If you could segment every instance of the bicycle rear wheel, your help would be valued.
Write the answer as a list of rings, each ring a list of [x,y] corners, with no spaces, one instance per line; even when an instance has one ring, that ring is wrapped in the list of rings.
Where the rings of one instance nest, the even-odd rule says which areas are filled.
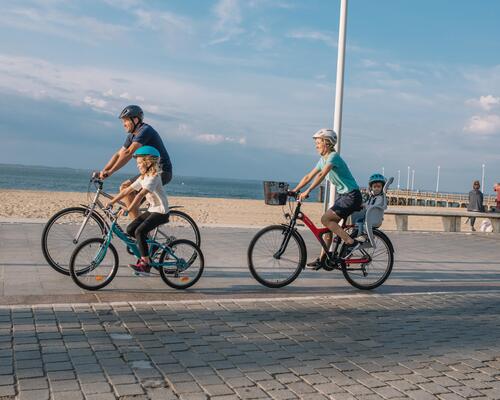
[[[348,260],[353,260],[358,259],[369,258],[371,262],[365,263],[355,263],[351,264],[344,262],[342,264],[342,271],[345,278],[351,285],[359,289],[366,290],[370,290],[376,288],[384,283],[387,279],[392,271],[394,260],[393,247],[388,237],[381,231],[373,230],[375,247],[357,250],[350,256]]]
[[[92,238],[83,242],[76,247],[70,259],[69,268],[70,274],[74,282],[80,287],[86,290],[98,290],[108,285],[113,279],[118,271],[119,263],[118,255],[114,246],[110,243],[107,249],[105,247],[105,239],[101,238]]]
[[[199,229],[196,223],[189,215],[184,212],[175,209],[169,211],[169,222],[159,226],[155,239],[157,241],[167,246],[176,240],[180,239],[184,239],[194,242],[199,248],[201,241],[201,237]]]
[[[272,225],[261,230],[255,235],[250,244],[247,253],[249,269],[253,277],[260,283],[265,286],[272,288],[276,288],[283,287],[293,282],[298,276],[304,267],[306,260],[306,249],[303,241],[299,234],[294,230],[290,232],[288,227],[280,225]],[[289,233],[290,236],[289,241],[282,255],[278,259],[277,254]]]
[[[105,234],[106,227],[99,214],[94,211],[91,215],[80,236],[77,241],[76,236],[89,213],[88,209],[84,207],[70,207],[62,210],[53,215],[49,220],[45,226],[42,233],[41,242],[42,252],[47,262],[53,269],[62,274],[69,275],[69,263],[71,255],[77,244],[89,238],[101,237]]]
[[[173,265],[160,266],[160,274],[163,281],[169,286],[176,289],[187,289],[196,283],[200,278],[204,269],[204,257],[199,247],[194,243],[188,240],[180,239],[173,242],[168,246],[171,252],[163,251],[160,257],[159,264],[168,263]]]

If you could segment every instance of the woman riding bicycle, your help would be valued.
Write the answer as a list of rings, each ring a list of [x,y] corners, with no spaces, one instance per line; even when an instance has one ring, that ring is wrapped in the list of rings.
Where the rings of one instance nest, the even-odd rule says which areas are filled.
[[[124,189],[110,201],[109,205],[111,206],[134,191],[139,192],[132,203],[128,207],[127,211],[138,208],[144,198],[149,202],[150,206],[147,211],[132,221],[127,228],[127,233],[136,239],[141,257],[136,264],[129,265],[138,275],[149,275],[151,269],[147,241],[147,236],[150,231],[163,224],[168,222],[169,217],[168,214],[169,210],[167,197],[163,189],[162,182],[160,176],[161,170],[159,164],[160,153],[157,149],[151,146],[142,146],[134,154],[140,174],[140,177],[133,182],[130,186]]]
[[[311,185],[303,192],[299,195],[299,199],[303,200],[309,197],[310,192],[319,185],[326,177],[336,188],[338,196],[332,208],[326,211],[321,219],[321,223],[331,231],[340,237],[346,245],[344,255],[347,256],[359,248],[360,242],[350,237],[339,224],[340,221],[345,219],[354,212],[360,210],[362,205],[362,197],[359,187],[345,162],[335,150],[335,146],[337,142],[337,135],[332,129],[321,129],[313,135],[317,151],[321,157],[314,169],[302,178],[293,191],[297,192],[304,187],[310,182],[313,181]],[[327,255],[322,250],[319,258],[307,265],[316,270],[322,268]],[[326,247],[330,247],[332,236],[325,236]]]

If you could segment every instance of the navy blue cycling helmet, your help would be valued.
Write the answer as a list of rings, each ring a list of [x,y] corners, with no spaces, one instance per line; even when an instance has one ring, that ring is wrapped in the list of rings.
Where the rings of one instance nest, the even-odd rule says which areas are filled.
[[[123,109],[119,116],[119,119],[126,118],[131,118],[131,119],[136,117],[142,122],[144,117],[144,113],[140,106],[134,105],[129,105]]]

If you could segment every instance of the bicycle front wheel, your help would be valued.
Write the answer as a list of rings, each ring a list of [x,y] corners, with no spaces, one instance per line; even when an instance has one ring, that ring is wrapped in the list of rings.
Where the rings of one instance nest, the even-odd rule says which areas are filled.
[[[258,282],[265,286],[272,288],[276,288],[283,287],[293,282],[298,276],[304,267],[306,260],[306,249],[303,241],[297,232],[294,230],[290,232],[288,227],[280,225],[272,225],[263,229],[256,234],[250,243],[247,254],[249,268],[252,275]],[[289,241],[281,255],[277,254],[284,244],[285,240]]]
[[[42,252],[47,262],[53,269],[62,274],[69,275],[69,260],[74,249],[77,244],[89,238],[102,237],[105,233],[106,227],[99,214],[94,211],[91,215],[86,207],[70,207],[62,210],[53,215],[49,220],[43,229],[41,241]],[[80,237],[76,237],[86,220],[86,223],[81,232]]]
[[[185,239],[191,241],[200,247],[201,237],[199,229],[195,221],[187,214],[181,211],[173,209],[169,213],[169,222],[159,226],[155,238],[155,240],[167,246],[176,240],[181,239]]]
[[[171,251],[165,250],[161,254],[159,262],[162,266],[160,268],[160,274],[163,281],[169,286],[176,289],[187,289],[196,283],[200,278],[204,269],[204,257],[202,251],[194,242],[185,239],[181,239],[173,242],[167,248]]]
[[[111,243],[106,247],[105,239],[101,238],[92,238],[83,242],[76,247],[70,259],[69,268],[70,274],[74,282],[80,287],[86,290],[98,290],[108,285],[113,279],[118,271],[119,263],[118,253],[115,248]]]
[[[388,237],[382,232],[374,229],[374,247],[358,250],[353,253],[346,262],[342,262],[342,271],[345,278],[352,286],[362,290],[370,290],[376,288],[384,283],[387,279],[392,271],[394,260],[393,248]],[[362,259],[369,259],[370,261],[366,263],[350,263],[349,261],[359,260]]]

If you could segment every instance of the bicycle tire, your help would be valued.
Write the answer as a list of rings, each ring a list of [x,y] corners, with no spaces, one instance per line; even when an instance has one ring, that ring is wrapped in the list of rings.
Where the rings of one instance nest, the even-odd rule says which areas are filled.
[[[352,286],[357,288],[361,290],[371,290],[376,288],[383,284],[388,278],[392,271],[393,266],[394,262],[394,253],[393,246],[388,237],[382,232],[374,228],[373,232],[375,241],[379,241],[383,244],[387,254],[387,265],[385,270],[381,277],[378,280],[371,284],[366,284],[362,283],[354,278],[356,276],[353,269],[349,269],[349,266],[344,262],[342,262],[342,271],[345,278]],[[369,250],[373,248],[369,248],[365,250]],[[369,263],[372,264],[373,260]]]
[[[204,256],[200,248],[194,242],[184,239],[178,239],[171,243],[169,247],[172,249],[174,254],[177,246],[183,245],[191,247],[194,251],[189,257],[191,258],[188,260],[189,266],[186,270],[188,270],[192,266],[195,261],[199,261],[200,265],[198,267],[199,269],[195,276],[188,283],[184,284],[179,284],[173,281],[172,278],[174,276],[178,277],[178,275],[169,273],[166,270],[166,268],[160,268],[160,275],[163,281],[169,286],[175,289],[186,289],[194,285],[201,277],[203,273],[204,269]],[[167,254],[168,253],[164,250],[160,257],[159,264],[163,263]]]
[[[62,217],[73,213],[81,215],[83,223],[84,216],[89,212],[88,208],[82,207],[69,207],[59,211],[50,218],[44,227],[41,238],[41,242],[42,254],[49,265],[56,271],[64,275],[70,276],[69,265],[64,264],[64,261],[69,262],[74,247],[69,251],[66,258],[65,256],[56,257],[54,249],[51,251],[48,241],[51,230],[57,221]],[[102,218],[98,213],[94,211],[91,217],[99,227],[102,234],[106,233],[106,225]],[[72,243],[75,247],[79,243]],[[64,257],[68,260],[63,260]]]
[[[119,265],[119,259],[118,254],[114,246],[110,243],[106,252],[106,256],[110,250],[114,260],[111,271],[103,281],[102,283],[94,286],[86,285],[81,279],[90,271],[90,267],[83,270],[76,271],[75,268],[76,261],[78,256],[82,250],[92,244],[101,245],[106,242],[104,238],[90,238],[79,244],[72,253],[69,266],[70,275],[74,282],[82,289],[93,291],[98,290],[108,285],[115,278]],[[92,270],[99,268],[99,265]]]
[[[298,250],[298,255],[295,267],[291,266],[292,271],[287,278],[281,281],[275,280],[271,281],[262,276],[263,274],[256,270],[261,268],[256,266],[256,256],[254,253],[256,246],[261,238],[265,235],[273,231],[277,234],[278,233],[282,236],[289,227],[282,225],[271,225],[259,231],[253,238],[249,245],[247,253],[248,265],[250,271],[252,275],[258,282],[267,287],[272,288],[278,288],[286,286],[293,282],[299,275],[304,268],[306,261],[306,248],[304,242],[299,233],[295,230],[292,231],[290,240],[294,240]],[[282,240],[276,240],[272,247],[268,247],[269,254],[266,254],[265,257],[269,257],[269,261],[276,260],[273,256],[279,249],[282,243]],[[290,245],[290,241],[287,247],[286,251]],[[266,268],[265,264],[262,268]],[[294,259],[292,262],[295,263]]]
[[[158,234],[162,235],[166,240],[160,240],[157,235],[156,240],[160,241],[163,244],[168,246],[172,242],[179,239],[185,239],[189,240],[193,242],[199,247],[201,246],[201,235],[198,227],[196,223],[187,213],[177,210],[170,210],[169,213],[171,219],[175,218],[179,218],[186,221],[193,231],[186,236],[188,237],[178,237],[175,235],[170,236],[167,232],[172,231],[173,228],[169,227],[169,223],[167,223],[158,227]],[[164,233],[161,229],[164,225],[166,233]]]

